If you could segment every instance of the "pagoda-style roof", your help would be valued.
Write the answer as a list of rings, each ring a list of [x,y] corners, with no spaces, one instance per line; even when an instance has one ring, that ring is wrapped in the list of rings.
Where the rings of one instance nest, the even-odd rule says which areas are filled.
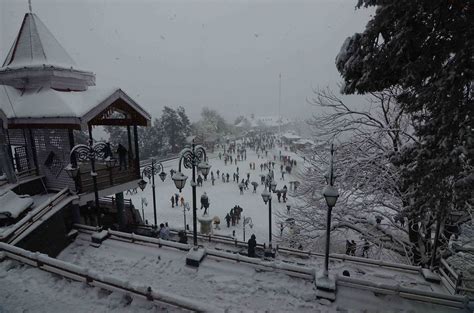
[[[151,117],[147,112],[122,90],[117,88],[102,88],[93,87],[81,92],[66,91],[59,91],[49,88],[29,89],[24,91],[8,86],[0,86],[0,109],[3,113],[4,124],[9,128],[67,128],[87,130],[88,125],[116,125],[129,126],[133,125],[144,126],[150,125]]]
[[[0,69],[0,118],[6,128],[66,128],[86,130],[91,125],[149,126],[151,118],[149,114],[122,90],[118,88],[105,88],[89,87],[95,85],[95,77],[94,73],[78,69],[74,61],[52,34],[34,13],[26,13],[18,34],[3,65]]]
[[[95,85],[95,75],[91,72],[78,69],[75,63],[71,57],[42,22],[35,13],[26,13],[18,34],[11,48],[3,65],[0,69],[0,84],[9,85],[18,88],[24,89],[42,87],[48,87],[60,90],[85,90],[90,86]]]

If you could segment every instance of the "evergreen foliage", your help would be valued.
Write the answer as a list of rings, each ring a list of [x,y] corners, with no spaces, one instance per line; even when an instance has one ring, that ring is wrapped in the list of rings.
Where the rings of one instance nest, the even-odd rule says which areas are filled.
[[[410,227],[410,239],[414,242],[422,239],[418,228],[419,222],[428,219],[430,227],[437,218],[443,218],[452,210],[473,210],[474,175],[473,168],[474,145],[473,122],[474,1],[444,0],[359,0],[357,7],[377,6],[376,13],[368,23],[364,32],[355,34],[346,40],[336,60],[337,67],[344,79],[342,91],[349,94],[381,91],[394,86],[401,90],[397,98],[403,110],[412,114],[415,133],[419,141],[406,146],[393,156],[392,162],[401,168],[403,191],[410,195],[406,204]],[[415,257],[415,263],[423,261]]]

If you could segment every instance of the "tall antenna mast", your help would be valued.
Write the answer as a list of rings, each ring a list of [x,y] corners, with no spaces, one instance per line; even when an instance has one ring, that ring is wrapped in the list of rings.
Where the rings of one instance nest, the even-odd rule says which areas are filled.
[[[281,100],[281,73],[279,73],[279,91],[278,108],[278,132],[280,136],[281,134]]]
[[[32,13],[32,9],[31,0],[28,0],[29,10],[30,13]]]

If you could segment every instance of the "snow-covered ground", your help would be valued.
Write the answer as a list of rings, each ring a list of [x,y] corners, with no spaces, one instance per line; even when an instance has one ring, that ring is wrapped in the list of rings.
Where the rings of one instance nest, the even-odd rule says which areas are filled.
[[[21,263],[11,260],[4,260],[0,265],[0,312],[10,313],[21,312],[53,313],[66,312],[72,313],[87,312],[154,312],[158,311],[173,312],[184,312],[179,309],[161,304],[151,303],[143,299],[135,298],[130,304],[122,292],[112,292],[98,288],[92,288],[84,283],[71,281],[58,275],[54,275]]]
[[[250,265],[210,257],[206,257],[197,269],[185,265],[186,252],[164,247],[160,248],[128,243],[111,239],[104,241],[98,249],[90,246],[90,235],[80,234],[76,241],[63,251],[57,258],[133,283],[151,286],[155,290],[162,290],[210,305],[218,311],[243,312],[398,312],[460,312],[453,309],[421,302],[409,301],[394,295],[382,295],[346,287],[338,287],[336,302],[332,303],[325,300],[318,300],[313,282],[305,279],[295,278],[273,271],[260,271]]]
[[[254,150],[247,149],[247,160],[225,165],[224,160],[217,157],[218,152],[223,152],[223,150],[215,149],[214,157],[210,158],[211,170],[216,176],[216,171],[220,170],[220,176],[224,173],[229,173],[230,177],[229,183],[223,183],[221,178],[217,179],[213,187],[208,174],[208,180],[203,182],[203,187],[197,187],[197,211],[198,217],[205,211],[200,209],[200,196],[206,191],[210,201],[209,217],[218,216],[221,222],[219,230],[213,232],[224,235],[231,235],[235,229],[237,239],[243,240],[243,229],[242,222],[227,229],[225,217],[236,204],[243,208],[242,216],[251,218],[253,222],[253,230],[246,226],[246,239],[249,239],[251,234],[255,234],[259,243],[268,243],[268,204],[264,204],[261,194],[265,188],[260,183],[260,175],[268,173],[260,170],[260,164],[276,158],[274,171],[278,189],[282,189],[285,185],[290,188],[289,181],[296,180],[294,176],[285,175],[285,179],[281,180],[280,164],[277,150],[269,151],[267,157],[262,156],[258,157]],[[155,178],[158,224],[168,221],[170,228],[184,228],[183,206],[171,207],[171,196],[178,192],[169,174],[170,169],[178,170],[178,160],[171,160],[163,163],[167,177],[163,183],[157,175]],[[142,213],[142,197],[147,199],[148,205],[144,207],[145,218],[151,225],[153,221],[153,207],[151,183],[149,183],[143,192],[139,188],[136,195],[124,195],[131,198],[134,205]],[[291,194],[289,190],[289,203],[278,202],[276,195],[272,195],[272,208],[273,222],[272,231],[274,236],[279,234],[280,230],[278,222],[275,216],[276,212],[286,210],[286,205],[292,203]],[[256,193],[252,193],[253,187],[249,184],[249,190],[245,190],[243,195],[240,194],[237,182],[233,182],[233,173],[237,173],[237,166],[239,170],[239,180],[246,179],[246,175],[250,172],[250,182],[254,181],[259,183]],[[183,173],[189,177],[185,187],[181,193],[192,208],[191,170],[182,168]],[[192,231],[192,211],[186,211],[186,222]],[[298,157],[296,171],[303,165],[302,160]],[[255,170],[250,169],[250,162],[255,162]],[[295,154],[282,150],[283,155]]]

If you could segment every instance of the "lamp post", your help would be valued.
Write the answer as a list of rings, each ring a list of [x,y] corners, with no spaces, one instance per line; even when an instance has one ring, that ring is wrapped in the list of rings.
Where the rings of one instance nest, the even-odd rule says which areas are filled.
[[[272,253],[272,218],[271,195],[270,190],[274,192],[276,188],[277,184],[273,181],[273,177],[270,173],[270,170],[265,182],[265,189],[262,193],[261,195],[264,202],[266,205],[268,202],[269,216],[269,250],[268,254],[271,255]]]
[[[191,149],[187,148],[183,149],[180,154],[179,164],[179,168],[177,173],[173,175],[173,180],[177,189],[181,190],[184,188],[187,178],[188,177],[181,172],[181,166],[183,163],[185,168],[192,169],[192,180],[191,184],[192,188],[193,210],[193,236],[194,246],[197,246],[197,226],[196,209],[197,211],[196,202],[196,166],[206,178],[208,174],[211,167],[206,161],[206,152],[204,148],[200,145],[196,146],[193,140]]]
[[[97,183],[97,174],[95,170],[95,159],[105,159],[107,148],[107,144],[103,142],[99,142],[95,144],[93,144],[92,140],[90,140],[88,145],[83,144],[79,144],[75,146],[71,149],[70,156],[71,163],[66,167],[66,171],[71,178],[76,179],[79,172],[77,161],[82,161],[89,160],[91,167],[91,174],[93,181],[94,193],[97,218],[97,223],[100,228],[101,224],[101,221],[99,199]],[[107,163],[108,167],[109,165],[108,161]]]
[[[332,144],[331,146],[331,150],[330,169],[329,174],[327,178],[328,185],[324,188],[323,193],[328,207],[327,216],[326,242],[325,251],[325,258],[323,275],[327,278],[328,276],[328,266],[329,258],[330,238],[331,216],[332,207],[333,208],[337,201],[339,194],[337,189],[333,185],[334,181],[333,168],[333,159],[334,149]]]
[[[249,217],[243,217],[243,240],[245,243],[245,235],[246,225],[249,225],[251,229],[252,227],[253,229],[253,222],[251,218]]]
[[[155,159],[151,159],[151,165],[145,166],[142,171],[142,178],[138,183],[138,185],[142,191],[145,189],[147,182],[143,179],[143,175],[149,179],[151,178],[152,182],[153,201],[154,219],[154,226],[157,227],[157,219],[156,202],[155,185],[155,181],[154,177],[157,172],[160,172],[159,176],[163,183],[167,175],[164,171],[164,168],[161,162],[157,163]]]

